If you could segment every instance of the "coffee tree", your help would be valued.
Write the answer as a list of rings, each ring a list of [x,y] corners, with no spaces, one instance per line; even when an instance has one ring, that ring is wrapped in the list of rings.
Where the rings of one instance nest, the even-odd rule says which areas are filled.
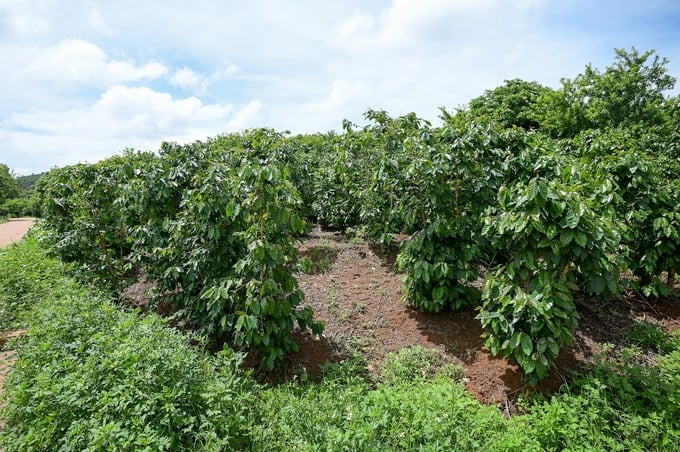
[[[54,249],[64,261],[79,263],[83,269],[102,283],[115,290],[121,289],[130,275],[131,265],[128,257],[132,249],[132,240],[129,234],[129,221],[135,219],[127,214],[126,207],[121,201],[122,190],[133,175],[132,169],[154,158],[152,154],[129,151],[120,156],[115,156],[93,165],[80,164],[52,170],[39,181],[37,189],[43,208],[43,216],[48,234],[54,243]]]
[[[238,346],[246,346],[261,350],[264,364],[269,370],[282,362],[286,353],[298,349],[290,336],[295,326],[321,333],[322,325],[312,319],[312,310],[297,308],[304,298],[293,275],[297,260],[295,236],[305,233],[306,225],[300,216],[301,199],[291,179],[289,168],[268,152],[248,147],[229,151],[218,145],[195,143],[187,146],[165,145],[160,160],[148,166],[129,188],[128,199],[134,200],[147,221],[134,229],[136,259],[155,282],[160,299],[170,299],[178,317],[214,338]]]
[[[619,241],[616,224],[606,216],[599,215],[593,210],[590,199],[579,191],[579,187],[568,186],[556,180],[534,178],[529,181],[501,187],[498,196],[498,207],[490,211],[484,222],[483,234],[493,243],[497,252],[507,256],[507,261],[486,279],[482,296],[483,304],[478,316],[488,337],[487,344],[493,354],[499,354],[512,359],[521,366],[530,382],[534,383],[543,378],[557,357],[560,347],[571,343],[578,316],[573,297],[575,292],[597,295],[615,292],[618,288],[616,267],[610,258]]]

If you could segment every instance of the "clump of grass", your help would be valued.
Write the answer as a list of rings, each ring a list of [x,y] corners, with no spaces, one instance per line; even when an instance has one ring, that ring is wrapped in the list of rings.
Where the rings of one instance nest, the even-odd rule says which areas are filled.
[[[673,338],[654,325],[646,322],[634,323],[628,338],[635,345],[639,345],[647,347],[659,353],[667,353],[674,349]]]
[[[339,252],[338,248],[326,245],[321,245],[310,248],[306,253],[305,258],[307,261],[307,267],[304,271],[309,274],[322,274],[328,272],[332,267],[337,259]]]
[[[382,380],[387,383],[407,382],[412,381],[432,378],[438,374],[443,374],[457,381],[461,381],[464,374],[464,368],[457,365],[448,363],[444,355],[437,350],[420,346],[413,346],[388,354],[383,364],[382,376]]]

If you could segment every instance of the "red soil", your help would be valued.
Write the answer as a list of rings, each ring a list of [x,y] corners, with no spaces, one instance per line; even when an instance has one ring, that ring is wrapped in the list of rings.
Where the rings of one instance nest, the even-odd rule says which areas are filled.
[[[633,322],[642,320],[658,324],[668,331],[680,330],[680,303],[667,301],[650,304],[626,299],[618,303],[583,304],[589,312],[583,312],[573,345],[562,350],[555,369],[537,388],[529,388],[523,382],[520,367],[503,358],[495,357],[484,346],[481,327],[474,309],[436,314],[421,313],[410,307],[402,299],[402,275],[395,271],[393,261],[380,256],[365,243],[352,244],[342,235],[317,229],[303,241],[300,249],[302,256],[327,255],[327,270],[315,274],[299,276],[300,285],[306,296],[306,304],[314,309],[315,317],[327,323],[322,338],[313,338],[306,334],[298,334],[299,352],[291,356],[287,371],[294,373],[304,370],[313,375],[320,373],[319,366],[327,361],[340,361],[355,351],[365,358],[371,373],[378,374],[386,354],[409,346],[418,345],[439,350],[448,361],[462,365],[466,370],[464,381],[468,390],[483,403],[500,405],[510,415],[518,394],[537,391],[547,394],[557,391],[572,371],[591,361],[594,355],[602,351],[602,343],[623,344]]]

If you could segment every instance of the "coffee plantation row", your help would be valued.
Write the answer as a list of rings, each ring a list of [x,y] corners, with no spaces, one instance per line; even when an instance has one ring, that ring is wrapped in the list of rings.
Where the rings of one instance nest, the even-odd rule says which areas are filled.
[[[416,308],[432,312],[477,306],[490,350],[518,362],[531,384],[543,379],[563,347],[571,342],[579,316],[578,306],[603,297],[614,299],[624,290],[635,289],[651,299],[672,293],[680,257],[680,98],[664,95],[676,82],[667,69],[667,61],[652,51],[643,53],[617,49],[614,63],[601,71],[590,66],[556,90],[521,80],[510,80],[454,112],[441,110],[441,125],[435,126],[411,113],[396,118],[383,111],[368,110],[363,126],[344,121],[342,133],[296,135],[269,129],[246,130],[184,145],[164,143],[157,153],[129,150],[101,162],[55,169],[40,179],[37,189],[44,209],[44,225],[61,260],[79,263],[89,276],[116,292],[140,274],[155,283],[155,304],[171,303],[174,318],[217,342],[258,350],[267,369],[275,368],[296,346],[290,335],[296,327],[319,335],[324,327],[303,304],[304,298],[294,275],[301,269],[295,242],[315,223],[328,228],[360,230],[366,239],[389,247],[395,234],[407,235],[396,262],[405,275],[404,299]],[[482,291],[472,283],[483,277]]]

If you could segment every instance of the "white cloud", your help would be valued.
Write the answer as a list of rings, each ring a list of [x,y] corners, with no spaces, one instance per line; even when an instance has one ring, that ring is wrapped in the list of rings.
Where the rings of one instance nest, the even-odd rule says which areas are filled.
[[[55,84],[60,87],[95,86],[105,86],[117,83],[135,81],[143,79],[156,79],[166,74],[168,70],[164,64],[157,61],[152,61],[139,65],[129,60],[119,60],[110,58],[101,48],[94,44],[80,39],[69,39],[52,46],[40,48],[25,48],[18,62],[17,74],[23,78],[37,82]]]
[[[233,64],[227,64],[225,68],[214,72],[207,76],[201,74],[186,66],[175,70],[169,80],[170,84],[186,91],[194,91],[200,94],[205,94],[209,88],[211,84],[231,78],[240,71],[239,67]]]
[[[104,139],[128,137],[131,141],[150,136],[159,137],[166,135],[180,136],[184,134],[191,135],[198,130],[215,133],[220,131],[219,127],[227,122],[233,107],[216,104],[206,106],[196,97],[173,99],[169,93],[158,92],[146,87],[127,87],[118,85],[109,88],[93,105],[61,111],[39,110],[31,113],[15,114],[4,125],[41,133],[62,134]]]
[[[357,10],[348,18],[337,25],[335,31],[336,37],[341,41],[353,43],[363,39],[362,45],[366,48],[380,47],[401,49],[422,45],[425,41],[437,44],[438,40],[453,36],[458,36],[471,29],[494,33],[493,24],[499,19],[511,22],[516,21],[519,14],[523,14],[529,10],[537,8],[542,4],[542,0],[420,0],[416,2],[409,0],[394,0],[381,12],[373,15]]]
[[[326,68],[326,77],[338,80],[354,80],[367,88],[343,109],[335,112],[353,112],[356,119],[367,108],[383,108],[396,115],[413,111],[431,120],[436,119],[439,105],[452,109],[511,78],[519,77],[554,86],[558,84],[560,77],[569,76],[584,65],[584,39],[576,35],[569,46],[559,39],[553,39],[539,20],[541,0],[524,0],[519,2],[504,0],[423,0],[416,2],[405,0],[392,0],[384,9],[371,12],[358,10],[340,19],[334,30],[336,54]],[[325,105],[332,104],[328,98]]]
[[[477,0],[471,1],[459,0],[455,1],[447,0],[421,0],[417,2],[405,0],[394,0],[391,6],[380,18],[381,25],[378,36],[381,43],[385,45],[402,46],[413,42],[423,33],[433,28],[457,26],[458,18],[466,14],[486,11],[494,0]]]
[[[88,15],[88,25],[94,30],[104,35],[108,36],[112,36],[116,34],[116,30],[109,26],[105,19],[98,9],[91,9]]]
[[[42,4],[30,4],[34,2],[18,0],[2,0],[0,3],[0,19],[4,19],[3,21],[6,28],[3,32],[20,39],[35,38],[39,38],[48,34],[52,29],[46,13],[47,6]]]
[[[146,87],[127,87],[118,85],[110,88],[92,105],[60,111],[42,109],[28,113],[15,114],[0,124],[0,147],[17,162],[12,167],[24,172],[23,167],[32,171],[44,170],[47,166],[60,165],[82,161],[95,161],[129,147],[141,149],[157,149],[161,141],[188,142],[250,127],[257,118],[263,106],[262,102],[254,101],[240,107],[218,104],[205,104],[196,97],[176,99],[168,93],[158,92]]]
[[[307,110],[312,113],[324,113],[335,112],[351,104],[366,98],[368,91],[367,87],[362,82],[343,80],[335,80],[333,84],[330,92],[326,98],[320,101],[314,101],[306,103],[302,107],[303,110]]]
[[[358,10],[355,10],[350,18],[342,22],[336,26],[335,31],[338,38],[342,40],[349,41],[353,40],[356,36],[364,36],[368,33],[371,32],[375,24],[375,20],[370,14],[364,13]]]
[[[230,77],[238,73],[241,69],[236,65],[231,63],[226,65],[228,66],[223,70],[221,71],[220,76],[226,77]]]
[[[205,78],[187,67],[183,67],[175,71],[175,72],[170,79],[170,83],[185,90],[190,89],[197,89],[202,87],[205,82]]]
[[[262,117],[261,112],[263,108],[263,103],[257,100],[253,100],[240,110],[241,111],[236,112],[227,125],[226,130],[229,131],[240,131],[249,128],[261,126],[266,126],[263,124],[259,124]]]

